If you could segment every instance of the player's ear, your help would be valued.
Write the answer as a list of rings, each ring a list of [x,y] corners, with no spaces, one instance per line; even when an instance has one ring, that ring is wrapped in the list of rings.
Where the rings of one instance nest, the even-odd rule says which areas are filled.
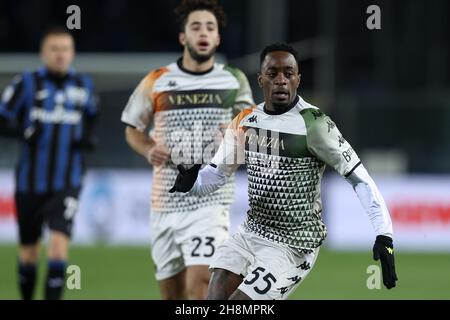
[[[185,46],[186,43],[185,34],[184,32],[180,32],[179,35],[179,41],[182,46]]]
[[[298,88],[301,82],[301,75],[299,72],[298,77],[298,83],[297,88]]]
[[[216,43],[216,46],[219,46],[221,42],[221,37],[219,33],[218,35]]]
[[[259,87],[262,88],[262,76],[261,72],[258,72],[257,75],[257,79]]]

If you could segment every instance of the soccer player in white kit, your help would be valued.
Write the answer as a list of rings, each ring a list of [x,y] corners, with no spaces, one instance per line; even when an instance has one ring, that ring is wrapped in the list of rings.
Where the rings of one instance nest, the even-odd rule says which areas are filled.
[[[129,145],[153,165],[153,178],[150,223],[152,258],[156,266],[156,276],[163,299],[202,299],[206,297],[210,274],[208,269],[218,245],[229,236],[229,208],[234,195],[234,178],[230,179],[222,189],[214,193],[201,196],[168,193],[177,176],[176,163],[191,164],[210,161],[220,143],[217,139],[219,131],[230,123],[234,115],[254,104],[249,84],[245,75],[238,69],[216,63],[214,55],[220,41],[219,28],[224,25],[224,12],[216,2],[211,0],[186,0],[176,9],[181,25],[179,40],[184,49],[183,55],[177,62],[150,72],[133,92],[122,114],[122,120],[126,125],[126,139]],[[149,137],[145,131],[152,124],[154,129]]]
[[[326,165],[332,167],[352,185],[377,234],[373,252],[375,260],[381,259],[383,282],[388,289],[395,287],[397,278],[395,271],[392,236],[392,223],[385,203],[375,184],[350,145],[343,137],[332,120],[316,107],[306,102],[297,94],[300,78],[298,59],[295,49],[285,44],[275,44],[265,48],[261,55],[261,71],[257,78],[264,95],[264,103],[244,110],[235,118],[227,130],[221,146],[209,165],[200,170],[200,165],[187,169],[179,165],[180,172],[172,191],[186,192],[193,195],[201,195],[216,191],[227,182],[228,178],[242,163],[246,164],[248,176],[248,193],[250,208],[246,220],[236,233],[219,247],[210,268],[213,272],[207,299],[286,299],[307,276],[314,264],[327,231],[321,216],[322,208],[320,192],[320,183]]]

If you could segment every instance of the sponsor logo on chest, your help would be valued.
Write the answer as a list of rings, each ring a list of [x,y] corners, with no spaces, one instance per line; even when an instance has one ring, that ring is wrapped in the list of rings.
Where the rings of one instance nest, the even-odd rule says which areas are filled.
[[[179,106],[190,105],[208,105],[217,104],[221,105],[223,103],[223,99],[219,93],[171,93],[168,98],[170,104]]]

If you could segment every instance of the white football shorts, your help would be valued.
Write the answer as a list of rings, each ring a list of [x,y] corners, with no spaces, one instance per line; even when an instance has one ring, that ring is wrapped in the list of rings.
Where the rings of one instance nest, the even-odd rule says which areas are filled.
[[[190,212],[158,213],[152,212],[150,219],[151,252],[153,261],[156,267],[156,280],[163,280],[171,277],[183,271],[187,266],[198,265],[205,265],[209,266],[216,251],[219,244],[229,237],[229,206],[216,205],[214,206],[206,207]]]
[[[319,248],[312,250],[295,249],[284,244],[277,243],[266,239],[240,226],[239,231],[219,246],[213,261],[210,266],[210,270],[218,268],[227,270],[243,277],[243,282],[239,285],[238,289],[254,300],[280,300],[287,299],[290,294],[296,289],[309,273],[315,262],[319,252]]]

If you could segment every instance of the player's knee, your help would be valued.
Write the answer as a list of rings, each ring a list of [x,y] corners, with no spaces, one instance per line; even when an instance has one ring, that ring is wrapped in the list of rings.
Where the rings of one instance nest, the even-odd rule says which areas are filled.
[[[206,299],[207,295],[208,286],[207,283],[198,283],[197,285],[188,287],[187,290],[187,295],[188,299],[193,300],[202,300]]]
[[[187,299],[186,288],[182,286],[178,285],[178,286],[167,287],[163,286],[162,288],[160,285],[161,298],[164,300],[185,300]]]
[[[28,264],[32,264],[37,263],[37,262],[39,258],[39,245],[37,244],[32,244],[34,245],[29,245],[21,246],[20,251],[20,261],[23,263]]]
[[[67,259],[68,245],[69,241],[68,236],[62,233],[58,232],[55,232],[51,234],[49,243],[48,248],[48,257],[49,259],[58,260],[65,260]]]
[[[209,278],[209,274],[205,274],[199,273],[201,274],[196,274],[195,276],[189,277],[187,278],[186,291],[186,292],[188,299],[199,300],[201,300],[206,299],[208,291]]]

